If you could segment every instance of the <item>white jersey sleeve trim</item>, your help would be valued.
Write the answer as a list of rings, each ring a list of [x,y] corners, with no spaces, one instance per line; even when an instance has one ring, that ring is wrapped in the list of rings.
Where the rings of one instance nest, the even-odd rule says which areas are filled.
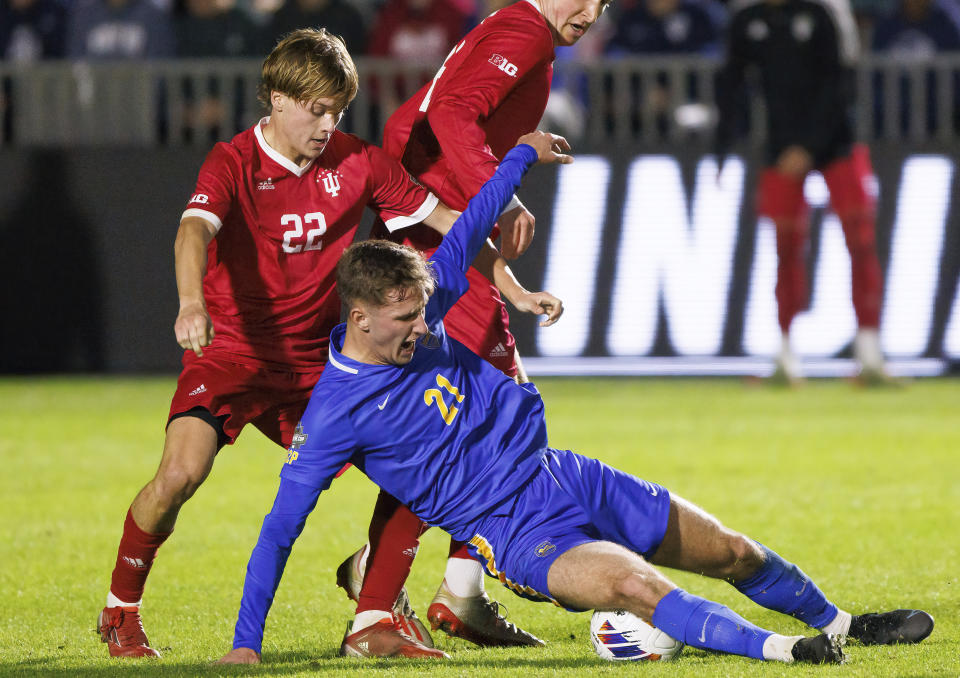
[[[345,372],[352,374],[358,374],[358,370],[354,368],[349,367],[339,362],[335,357],[333,351],[329,351],[328,356],[328,362],[338,369]]]
[[[219,232],[222,226],[222,221],[217,215],[209,211],[197,208],[189,208],[184,211],[181,216],[181,222],[184,218],[191,217],[197,217],[209,222],[214,226],[216,232]]]
[[[507,204],[505,208],[500,213],[501,216],[507,212],[518,207],[522,207],[523,204],[518,197],[514,194],[511,199]]]
[[[399,229],[421,222],[432,213],[439,203],[439,199],[432,193],[428,193],[428,197],[416,211],[414,214],[407,216],[398,216],[384,221],[385,225],[391,233]]]

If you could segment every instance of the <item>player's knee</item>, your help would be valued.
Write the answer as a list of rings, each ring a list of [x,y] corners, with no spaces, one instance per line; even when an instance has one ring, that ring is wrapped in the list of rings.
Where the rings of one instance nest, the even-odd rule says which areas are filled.
[[[749,576],[762,566],[764,557],[761,549],[754,541],[739,533],[731,532],[724,538],[715,576],[730,581],[735,581],[743,579]]]
[[[207,475],[203,470],[179,465],[168,465],[160,469],[153,481],[153,489],[158,502],[166,508],[177,507],[186,502],[196,491]]]

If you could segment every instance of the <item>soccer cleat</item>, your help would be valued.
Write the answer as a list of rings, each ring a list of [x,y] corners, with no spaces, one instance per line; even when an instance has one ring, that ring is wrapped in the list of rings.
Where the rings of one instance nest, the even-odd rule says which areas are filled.
[[[799,639],[790,651],[796,662],[804,662],[818,664],[832,663],[841,664],[846,660],[842,650],[842,642],[841,637],[834,634],[822,634],[817,636]]]
[[[432,638],[426,627],[415,613],[410,602],[406,589],[402,588],[392,610],[394,616],[402,631],[421,644],[429,648],[434,647]],[[361,549],[346,559],[337,569],[337,586],[343,589],[350,600],[358,602],[360,592],[364,578],[363,557],[368,546],[364,545]]]
[[[480,596],[467,598],[456,596],[449,590],[444,579],[428,609],[427,616],[433,630],[441,629],[449,635],[461,638],[481,646],[506,647],[529,646],[545,646],[543,641],[506,620],[499,612],[499,603],[491,600],[484,591]]]
[[[786,340],[784,340],[783,348],[775,360],[773,372],[769,378],[769,382],[774,385],[792,387],[798,387],[804,384],[805,380],[801,373],[800,362],[789,346]]]
[[[339,651],[340,656],[364,658],[375,657],[398,657],[443,659],[450,658],[447,654],[439,650],[425,646],[404,633],[396,621],[385,619],[351,634],[349,624]]]
[[[852,617],[848,636],[865,645],[879,645],[919,643],[930,635],[934,627],[934,618],[925,611],[900,609],[883,613],[868,613]]]
[[[161,657],[160,653],[149,646],[149,642],[144,632],[138,606],[129,607],[105,607],[99,614],[97,625],[102,642],[107,643],[110,656],[115,657]]]

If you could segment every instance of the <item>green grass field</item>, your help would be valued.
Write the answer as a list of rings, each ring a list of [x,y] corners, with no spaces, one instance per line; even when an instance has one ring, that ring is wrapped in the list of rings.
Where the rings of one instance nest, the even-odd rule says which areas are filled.
[[[573,449],[664,484],[801,565],[838,604],[854,613],[894,607],[920,607],[935,615],[937,626],[931,638],[916,647],[849,648],[845,666],[815,667],[766,663],[686,649],[675,664],[607,664],[593,655],[588,636],[589,617],[522,600],[488,579],[488,591],[509,607],[510,618],[549,642],[548,648],[529,650],[481,650],[439,636],[436,643],[453,657],[449,662],[361,661],[337,658],[336,651],[353,608],[333,583],[336,565],[364,541],[376,489],[354,469],[323,495],[292,555],[268,623],[263,666],[214,667],[209,664],[229,649],[247,558],[275,492],[283,453],[252,428],[222,453],[209,480],[182,511],[176,533],[163,548],[151,574],[143,610],[148,636],[165,657],[151,663],[110,660],[94,631],[96,615],[103,603],[127,505],[158,464],[173,378],[0,379],[0,497],[0,674],[39,676],[193,676],[406,675],[428,671],[439,676],[643,675],[658,676],[960,676],[960,380],[920,380],[901,390],[864,391],[842,381],[814,381],[797,392],[750,386],[734,380],[538,380],[547,405],[552,446]],[[758,607],[724,584],[670,572],[683,587],[729,605],[757,624],[786,633],[804,633],[801,623]],[[414,605],[423,614],[442,575],[447,539],[438,530],[426,534],[408,586]]]

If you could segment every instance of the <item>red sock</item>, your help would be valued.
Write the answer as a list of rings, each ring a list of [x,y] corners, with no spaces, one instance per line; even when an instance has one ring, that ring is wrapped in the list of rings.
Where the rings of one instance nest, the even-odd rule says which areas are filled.
[[[134,603],[142,600],[146,580],[158,550],[171,533],[159,534],[150,534],[143,531],[136,524],[129,509],[119,547],[115,568],[112,574],[110,590],[115,597],[127,603]]]
[[[781,330],[784,334],[788,332],[794,316],[807,306],[807,284],[805,251],[806,245],[806,220],[776,220],[776,239],[778,259],[777,279],[775,292],[778,305],[778,319]]]
[[[419,543],[419,537],[427,526],[405,506],[387,492],[380,491],[369,530],[370,552],[368,556],[364,581],[358,599],[357,613],[372,610],[391,610],[409,574]]]
[[[448,558],[456,558],[470,560],[475,560],[470,554],[466,542],[457,541],[451,538],[449,549]]]

